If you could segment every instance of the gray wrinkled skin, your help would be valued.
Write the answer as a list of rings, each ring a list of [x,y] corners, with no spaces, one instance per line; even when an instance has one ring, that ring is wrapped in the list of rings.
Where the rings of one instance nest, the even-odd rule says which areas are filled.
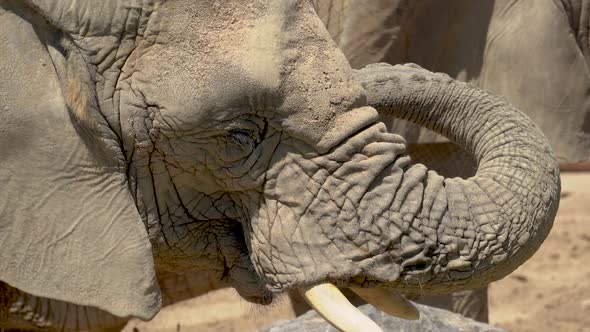
[[[386,62],[392,64],[412,62],[430,70],[443,72],[458,80],[465,81],[505,98],[533,119],[547,136],[561,162],[571,163],[590,159],[590,70],[590,41],[587,31],[590,2],[585,0],[536,1],[532,0],[485,0],[481,1],[459,0],[448,2],[432,0],[417,1],[407,0],[314,0],[317,11],[327,28],[354,68],[361,68],[374,62]],[[408,152],[412,158],[449,177],[458,176],[464,178],[474,175],[477,164],[457,146],[445,138],[426,129],[404,121],[383,117],[390,130],[404,136],[410,145]],[[448,308],[477,319],[487,321],[486,290],[479,290],[479,295],[467,293],[436,300],[431,296],[425,302]]]
[[[528,118],[497,97],[413,65],[395,66],[376,64],[354,72],[307,1],[251,1],[219,2],[178,0],[160,1],[0,1],[0,110],[0,145],[5,151],[0,170],[4,186],[0,194],[0,280],[40,299],[28,298],[29,306],[46,298],[78,305],[70,317],[48,317],[50,305],[40,304],[43,316],[33,320],[68,329],[94,327],[85,308],[95,307],[118,316],[153,317],[167,297],[166,275],[204,273],[217,283],[234,286],[246,300],[269,304],[276,294],[305,285],[329,281],[345,286],[381,287],[408,294],[441,293],[482,286],[511,272],[536,250],[549,231],[558,206],[560,171],[546,139]],[[461,145],[479,162],[474,178],[447,178],[406,156],[405,138],[387,131],[378,114],[402,118],[438,132]]]
[[[377,309],[370,305],[364,305],[358,308],[381,327],[383,331],[410,332],[421,332],[425,331],[432,332],[505,332],[505,330],[489,325],[477,322],[448,311],[430,307],[424,305],[416,304],[416,306],[420,312],[421,319],[414,321],[410,321],[384,314]],[[315,311],[311,311],[293,320],[285,322],[278,322],[268,327],[259,330],[259,332],[296,332],[300,331],[313,332],[334,332],[339,331],[324,321]]]

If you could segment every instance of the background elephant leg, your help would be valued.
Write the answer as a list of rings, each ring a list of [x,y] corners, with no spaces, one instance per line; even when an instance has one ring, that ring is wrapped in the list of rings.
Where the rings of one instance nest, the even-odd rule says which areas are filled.
[[[462,315],[476,320],[482,322],[489,322],[488,301],[488,286],[483,288],[474,290],[469,290],[458,292],[452,294],[452,311],[462,314]]]
[[[421,296],[413,300],[419,303],[447,310],[457,313],[469,318],[482,322],[489,322],[488,307],[488,287],[474,290],[467,290],[445,295],[437,295]]]

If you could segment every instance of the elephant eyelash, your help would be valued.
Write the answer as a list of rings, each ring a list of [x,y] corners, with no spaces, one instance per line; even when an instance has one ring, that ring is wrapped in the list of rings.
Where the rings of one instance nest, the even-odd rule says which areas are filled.
[[[234,143],[241,145],[252,145],[256,143],[255,136],[254,132],[250,130],[246,129],[240,129],[242,128],[238,129],[232,129],[228,131],[228,135]]]

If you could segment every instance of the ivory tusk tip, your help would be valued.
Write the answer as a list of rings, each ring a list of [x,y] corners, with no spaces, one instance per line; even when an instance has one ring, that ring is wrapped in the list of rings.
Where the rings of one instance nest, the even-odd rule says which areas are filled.
[[[348,300],[340,291],[337,287],[329,283],[326,283],[302,288],[299,291],[303,297],[326,321],[339,330],[346,332],[383,332],[383,330],[374,322],[357,308],[351,304]]]

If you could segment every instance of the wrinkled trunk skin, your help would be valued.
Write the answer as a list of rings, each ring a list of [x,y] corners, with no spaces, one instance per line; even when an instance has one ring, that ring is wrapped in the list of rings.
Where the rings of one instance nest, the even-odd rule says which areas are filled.
[[[375,124],[360,131],[325,154],[318,154],[312,147],[299,142],[283,143],[278,148],[267,177],[264,202],[251,224],[250,245],[255,268],[272,290],[280,291],[301,284],[310,284],[328,280],[342,285],[353,284],[389,287],[408,294],[443,293],[482,286],[507,275],[534,253],[548,233],[557,210],[560,187],[558,166],[545,138],[532,121],[502,100],[466,84],[457,82],[445,75],[432,73],[414,65],[394,66],[376,64],[359,71],[357,77],[367,91],[368,103],[381,111],[429,128],[460,144],[476,158],[479,166],[475,176],[468,179],[445,178],[419,164],[414,164],[405,154],[405,141],[400,136],[388,133],[383,124]]]

